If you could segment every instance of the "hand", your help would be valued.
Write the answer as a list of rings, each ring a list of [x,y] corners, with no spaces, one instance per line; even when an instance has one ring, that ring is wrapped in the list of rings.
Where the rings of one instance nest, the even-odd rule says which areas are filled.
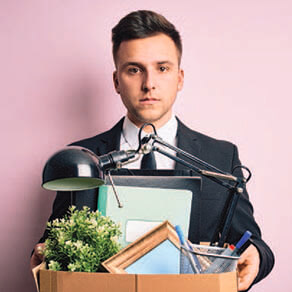
[[[44,260],[44,254],[45,243],[40,243],[35,246],[33,255],[31,257],[30,264],[31,270],[38,265]]]
[[[248,289],[256,277],[259,271],[260,260],[260,256],[258,251],[256,247],[255,246],[251,244],[241,255],[237,265],[239,281],[238,282],[238,287],[239,291],[242,291]]]

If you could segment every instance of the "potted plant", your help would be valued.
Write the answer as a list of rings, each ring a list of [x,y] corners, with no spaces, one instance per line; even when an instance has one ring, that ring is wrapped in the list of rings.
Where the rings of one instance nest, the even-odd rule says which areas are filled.
[[[48,269],[58,271],[98,272],[102,270],[101,263],[115,254],[121,249],[118,239],[121,234],[120,226],[114,222],[108,217],[102,216],[99,211],[94,212],[90,212],[88,207],[85,207],[81,210],[77,210],[75,206],[69,207],[69,213],[64,218],[55,220],[47,224],[48,228],[48,237],[46,240],[46,247],[44,252],[46,264]]]

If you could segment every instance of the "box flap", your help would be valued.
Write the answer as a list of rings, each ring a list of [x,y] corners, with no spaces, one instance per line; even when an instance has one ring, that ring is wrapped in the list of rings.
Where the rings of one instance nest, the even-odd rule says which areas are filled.
[[[74,272],[58,272],[46,270],[40,270],[40,292],[78,292],[82,291],[91,292],[102,291],[113,292],[117,291],[122,292],[136,292],[135,275],[126,274],[120,275],[115,275],[107,273],[96,273]]]
[[[237,272],[235,271],[233,272],[223,273],[219,274],[221,279],[220,284],[220,291],[238,291],[238,283]]]
[[[188,292],[200,291],[201,292],[237,292],[237,283],[236,272],[229,272],[231,273],[213,274],[204,274],[196,275],[192,274],[170,275],[137,275],[137,292],[149,292],[147,291],[156,292],[175,292],[179,291]]]
[[[237,277],[236,272],[232,272],[219,274],[184,274],[178,275],[174,274],[170,275],[150,275],[97,273],[65,272],[58,272],[46,270],[40,270],[40,292],[81,292],[79,291],[94,292],[98,291],[107,292],[176,292],[180,291],[187,292],[192,292],[196,291],[203,292],[237,292]]]

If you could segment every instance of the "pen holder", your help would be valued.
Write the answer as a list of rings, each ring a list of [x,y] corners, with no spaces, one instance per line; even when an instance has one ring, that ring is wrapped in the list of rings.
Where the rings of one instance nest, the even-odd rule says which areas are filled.
[[[240,256],[234,256],[228,255],[228,249],[219,247],[191,244],[192,250],[182,246],[180,250],[180,274],[206,273],[219,273],[235,271],[237,266],[237,262]],[[194,265],[196,266],[194,270]],[[192,260],[189,258],[192,257]]]

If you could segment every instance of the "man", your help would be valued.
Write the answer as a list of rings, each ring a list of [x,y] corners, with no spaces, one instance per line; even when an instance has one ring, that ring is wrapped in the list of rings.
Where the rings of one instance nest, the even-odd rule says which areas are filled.
[[[219,141],[188,129],[183,123],[173,116],[172,110],[177,94],[183,87],[184,73],[180,66],[182,48],[180,36],[175,27],[162,16],[150,11],[135,11],[124,17],[112,30],[113,54],[116,70],[113,74],[113,78],[115,89],[120,96],[127,110],[127,116],[109,131],[88,139],[73,143],[90,149],[98,155],[102,155],[114,150],[123,149],[136,149],[138,142],[137,135],[140,127],[145,123],[151,123],[156,127],[159,136],[168,142],[214,165],[223,171],[231,172],[234,166],[240,164],[236,147],[232,144],[224,141]],[[239,201],[228,238],[229,243],[235,243],[248,228],[253,234],[253,243],[244,252],[241,256],[238,264],[239,278],[239,290],[245,290],[266,276],[272,269],[274,262],[273,254],[267,245],[262,241],[260,231],[253,217],[253,210],[245,191]],[[213,182],[203,179],[203,192],[201,206],[201,220],[199,230],[200,241],[210,241],[216,224],[223,208],[222,198],[225,190]],[[50,220],[63,216],[69,206],[69,196],[58,194],[54,203],[53,212]],[[165,169],[180,169],[184,168],[167,158],[155,153],[156,168]],[[44,244],[40,243],[36,247],[30,263],[34,266],[42,259],[41,250]],[[136,161],[128,168],[140,168],[141,161]],[[146,127],[145,132],[153,131],[151,127]],[[194,239],[194,235],[190,233],[190,240]],[[238,171],[235,175],[241,175]]]

